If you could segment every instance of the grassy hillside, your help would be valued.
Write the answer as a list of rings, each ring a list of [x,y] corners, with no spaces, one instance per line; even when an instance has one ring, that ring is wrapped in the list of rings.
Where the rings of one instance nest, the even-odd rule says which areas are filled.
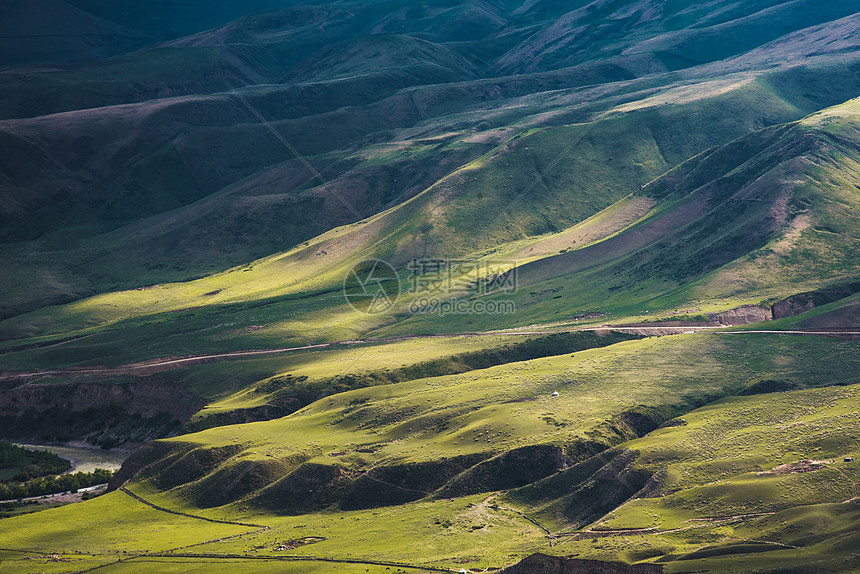
[[[128,569],[141,559],[230,568],[231,561],[251,558],[303,572],[304,564],[291,565],[281,546],[288,545],[290,555],[373,562],[454,569],[500,567],[535,551],[628,562],[656,561],[670,570],[734,571],[792,560],[800,570],[814,564],[828,572],[851,571],[855,516],[853,466],[842,458],[855,455],[856,343],[815,337],[710,334],[652,339],[473,372],[351,392],[326,399],[283,420],[219,428],[152,444],[135,455],[122,478],[140,468],[129,490],[157,507],[148,507],[122,491],[79,505],[3,521],[0,530],[10,568],[26,556],[57,554],[72,561],[54,563],[57,572],[116,561],[120,547]],[[117,523],[110,537],[90,532],[80,539],[50,534],[57,523],[92,524],[97,514],[112,522],[134,516],[137,527],[156,533],[143,537]],[[722,394],[760,388],[760,380],[787,380],[810,389],[777,394],[755,394],[709,402]],[[250,525],[245,527],[201,521],[165,513],[164,509]],[[528,486],[503,485],[499,480],[537,481]],[[180,540],[170,533],[178,528],[196,540]],[[245,536],[180,549],[234,534]],[[356,500],[381,508],[355,508]],[[557,467],[565,456],[578,464]],[[821,361],[824,355],[839,355],[840,361]],[[343,508],[334,512],[322,510],[331,503]],[[637,438],[667,420],[663,427]],[[498,488],[514,489],[498,496]]]
[[[290,7],[249,16],[227,25],[100,62],[98,66],[8,71],[0,75],[4,119],[0,131],[7,154],[0,168],[2,257],[10,262],[10,296],[3,301],[5,316],[106,291],[198,277],[296,246],[335,227],[377,214],[432,189],[434,218],[424,213],[389,244],[418,237],[414,251],[458,256],[470,248],[490,249],[512,239],[564,229],[604,208],[686,158],[764,126],[791,120],[856,95],[854,20],[846,3],[810,15],[806,2],[781,3],[771,8],[651,6],[645,2],[583,9],[562,18],[542,3],[406,3],[393,0],[369,4],[338,3]],[[691,52],[684,39],[692,28],[720,37],[765,20],[773,25],[754,41],[691,64],[667,66],[659,61],[668,51]],[[652,112],[608,130],[578,128],[608,111]],[[478,237],[460,237],[488,209],[501,213],[504,205],[511,212]],[[529,69],[504,67],[536,51],[562,58],[558,63],[529,57]],[[91,2],[81,8],[118,19],[114,8]],[[563,46],[547,47],[530,45],[546,35],[564,38]],[[664,38],[676,48],[640,46],[643,38]],[[567,32],[581,20],[591,31],[583,37]],[[439,203],[454,199],[453,213],[435,214]],[[211,13],[230,14],[232,3],[209,7]],[[259,119],[263,117],[289,145],[284,146]],[[607,31],[599,21],[606,16],[619,28]],[[588,57],[561,57],[571,49]],[[560,153],[573,143],[582,152]],[[477,181],[462,176],[480,170]],[[183,3],[173,16],[182,19]]]
[[[0,60],[1,66],[21,66],[47,64],[85,64],[142,47],[223,24],[247,13],[295,3],[290,0],[253,0],[239,3],[233,0],[202,2],[195,0],[169,0],[141,6],[135,2],[95,0],[39,0],[9,7],[1,27],[3,39]]]
[[[406,293],[388,312],[370,316],[350,307],[343,294],[343,279],[351,266],[368,256],[402,257],[443,252],[414,251],[428,246],[398,240],[433,212],[440,220],[450,213],[466,219],[465,232],[440,237],[467,239],[480,215],[461,201],[436,202],[457,186],[433,188],[365,222],[330,232],[295,250],[200,280],[102,295],[62,307],[43,310],[4,321],[8,400],[20,401],[20,384],[59,385],[56,392],[122,382],[134,397],[147,385],[157,384],[186,406],[179,420],[176,409],[158,407],[172,423],[154,419],[152,434],[178,427],[191,412],[209,403],[185,430],[282,417],[320,397],[368,385],[384,385],[431,374],[453,373],[518,359],[498,352],[499,345],[519,344],[515,328],[538,333],[605,324],[621,325],[646,320],[694,319],[692,326],[742,304],[768,307],[797,298],[797,313],[815,308],[805,315],[776,320],[769,329],[850,328],[857,273],[852,230],[855,173],[856,99],[797,122],[769,127],[694,157],[601,212],[565,230],[503,244],[497,251],[469,252],[507,272],[517,261],[517,292],[484,293],[465,286],[484,277],[467,274],[456,279],[464,287],[445,296],[471,304],[511,301],[511,313],[445,314],[410,310],[415,301],[434,292]],[[363,338],[481,332],[494,329],[509,329],[509,335],[475,340],[474,350],[496,354],[488,363],[466,363],[454,337],[427,349],[422,340],[311,350],[280,359],[256,352]],[[567,126],[524,133],[453,177],[491,187],[481,177],[513,171],[521,157],[540,158],[533,150],[553,146],[553,136],[588,126]],[[86,426],[72,420],[66,424],[96,441],[138,442],[140,437],[121,426],[111,431],[106,399],[80,408],[103,408]],[[599,136],[630,132],[652,109],[628,109],[594,128]],[[370,367],[377,357],[399,352],[410,353],[386,370]],[[9,422],[18,434],[42,424],[38,416]],[[549,212],[523,198],[520,219]],[[190,362],[150,369],[146,362],[175,358]],[[41,385],[32,390],[46,404],[55,404]],[[214,355],[212,364],[194,365],[196,355]],[[405,290],[410,282],[404,261],[399,278]],[[148,412],[135,405],[128,414],[137,417]],[[427,235],[439,237],[437,228],[425,226]],[[217,356],[250,351],[252,356]]]
[[[642,405],[642,428],[655,427],[667,418],[722,395],[739,393],[759,380],[790,378],[797,387],[852,383],[853,343],[835,344],[827,340],[758,335],[716,335],[658,339],[617,344],[605,350],[595,349],[558,357],[531,360],[526,364],[510,364],[462,375],[449,376],[353,391],[323,400],[287,419],[239,427],[225,427],[171,439],[176,446],[187,450],[189,443],[235,448],[244,453],[231,461],[294,460],[294,464],[344,465],[358,469],[431,461],[446,456],[485,455],[537,444],[557,444],[575,460],[593,448],[599,450],[638,428],[635,417],[622,425],[623,413]],[[816,357],[839,347],[843,360],[828,373],[819,369]],[[188,487],[183,491],[192,496],[214,490]],[[768,356],[756,358],[753,350],[765,344]],[[690,356],[698,356],[696,365],[685,365]],[[312,432],[318,426],[329,429],[323,434]],[[347,452],[340,452],[348,436]],[[548,397],[556,389],[562,396]],[[595,444],[583,447],[586,438]]]
[[[842,134],[850,133],[857,104],[855,100],[798,123],[765,130],[695,157],[636,192],[641,204],[654,206],[635,223],[623,218],[611,237],[594,243],[577,243],[572,231],[551,241],[564,252],[545,256],[520,267],[517,275],[521,289],[514,295],[496,295],[515,299],[522,324],[563,320],[591,309],[622,317],[691,308],[704,312],[746,304],[770,304],[793,294],[853,279],[857,274],[854,239],[851,234],[857,162],[854,144]],[[397,333],[412,329],[432,329],[434,317],[415,317],[382,332]],[[575,228],[580,236],[604,225],[608,217],[595,218]],[[484,328],[501,325],[488,317]],[[559,308],[561,301],[575,302],[570,307]],[[459,318],[446,318],[448,328]]]
[[[383,327],[382,334],[462,332],[564,320],[591,310],[623,317],[682,308],[716,311],[747,303],[772,302],[802,291],[856,277],[851,228],[856,157],[852,142],[856,100],[794,124],[770,128],[695,157],[634,193],[633,199],[651,208],[594,234],[602,241],[577,243],[572,231],[531,240],[505,217],[485,228],[477,225],[483,214],[480,204],[494,199],[470,202],[470,185],[504,194],[500,181],[532,174],[541,158],[533,149],[552,149],[588,126],[566,127],[525,134],[410,200],[365,222],[328,233],[290,252],[196,281],[100,296],[60,308],[28,314],[2,322],[7,339],[72,333],[86,334],[108,327],[122,327],[132,340],[146,338],[150,346],[159,327],[169,323],[192,346],[191,331],[208,326],[209,317],[241,317],[242,324],[266,326],[248,335],[248,344],[259,344],[268,333],[272,344],[296,342],[301,335],[313,341],[343,340]],[[348,308],[339,291],[347,269],[358,261],[376,255],[405,267],[409,257],[455,255],[503,260],[508,252],[528,257],[544,242],[558,247],[562,254],[549,252],[518,269],[519,291],[489,297],[514,300],[517,310],[513,317],[499,315],[434,317],[404,315],[412,300],[405,297],[391,313],[368,317]],[[613,134],[631,132],[654,112],[646,108],[598,124],[582,139],[581,156],[565,163],[572,175],[555,180],[558,195],[566,192],[583,202],[583,192],[570,192],[566,182],[592,158],[588,147],[614,142]],[[534,187],[517,205],[519,223],[552,216],[546,201],[554,186],[550,183]],[[651,131],[643,130],[641,151],[624,148],[624,163],[643,165],[661,149]],[[567,203],[559,196],[557,218],[583,219],[601,207]],[[492,235],[522,240],[493,251],[466,251]],[[608,221],[602,215],[571,229],[582,235]],[[630,180],[608,169],[605,177],[618,177],[619,196],[630,191]],[[667,139],[652,171],[660,170],[672,148]],[[605,192],[593,200],[608,202]],[[72,352],[78,344],[71,342],[65,351]],[[424,228],[425,243],[415,229]],[[197,352],[216,348],[208,344]]]

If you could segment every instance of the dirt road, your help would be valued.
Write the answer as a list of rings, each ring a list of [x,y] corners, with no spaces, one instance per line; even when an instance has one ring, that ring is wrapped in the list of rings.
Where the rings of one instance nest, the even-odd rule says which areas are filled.
[[[100,375],[149,374],[186,366],[226,360],[250,357],[293,353],[301,351],[360,345],[381,344],[407,340],[495,336],[537,336],[563,333],[611,331],[650,336],[663,336],[709,332],[716,335],[739,335],[762,334],[820,336],[860,336],[860,331],[816,330],[745,330],[725,331],[723,327],[673,327],[651,326],[623,326],[601,325],[601,326],[560,329],[495,331],[417,335],[349,340],[292,347],[225,352],[221,353],[159,358],[117,367],[68,368],[25,372],[8,372],[0,374],[0,381],[4,380],[26,378],[40,378],[45,376]]]

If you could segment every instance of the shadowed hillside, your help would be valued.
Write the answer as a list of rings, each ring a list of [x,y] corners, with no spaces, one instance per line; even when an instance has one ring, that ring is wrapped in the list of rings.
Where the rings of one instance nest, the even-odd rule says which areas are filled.
[[[9,66],[63,63],[86,63],[122,53],[222,24],[250,12],[296,3],[290,0],[252,0],[248,1],[222,0],[207,2],[192,0],[171,0],[151,2],[144,6],[130,1],[82,0],[35,0],[7,6],[0,29],[0,65]]]
[[[4,165],[0,165],[2,248],[14,283],[41,278],[4,302],[4,316],[109,290],[196,277],[293,247],[333,228],[371,216],[426,191],[435,198],[425,207],[435,213],[401,232],[417,239],[415,247],[394,257],[441,254],[457,257],[476,241],[461,234],[485,211],[505,214],[476,240],[482,250],[508,241],[560,230],[591,216],[683,160],[766,125],[789,121],[854,96],[857,91],[855,21],[850,3],[832,3],[824,11],[798,1],[756,7],[714,4],[693,8],[644,2],[588,4],[561,14],[554,3],[410,2],[389,1],[369,4],[336,3],[284,7],[244,17],[231,23],[90,65],[0,73]],[[132,19],[117,7],[82,1],[79,8],[120,26]],[[623,109],[639,117],[588,127],[588,122]],[[227,3],[209,6],[210,18],[228,17],[236,7]],[[135,21],[141,26],[156,26],[165,16],[156,10]],[[454,213],[440,213],[436,206],[456,196]],[[693,54],[696,59],[668,64],[667,54]],[[186,18],[183,6],[172,6],[171,18]],[[568,145],[583,147],[562,155]],[[747,34],[752,26],[767,33]]]

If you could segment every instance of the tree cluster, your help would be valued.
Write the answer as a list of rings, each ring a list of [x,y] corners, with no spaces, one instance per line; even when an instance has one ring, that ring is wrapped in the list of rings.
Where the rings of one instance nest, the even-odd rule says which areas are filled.
[[[16,482],[25,482],[37,477],[56,475],[63,473],[71,468],[70,462],[47,450],[31,450],[0,440],[0,468],[17,468],[21,470],[12,478]]]
[[[33,479],[20,483],[10,483],[0,484],[0,500],[6,500],[60,493],[70,491],[75,493],[78,489],[107,483],[113,475],[112,471],[101,469],[96,469],[92,472],[80,472]]]

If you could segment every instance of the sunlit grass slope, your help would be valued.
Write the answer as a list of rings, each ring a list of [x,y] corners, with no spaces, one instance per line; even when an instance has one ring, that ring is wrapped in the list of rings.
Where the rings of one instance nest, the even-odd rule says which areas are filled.
[[[765,129],[691,159],[652,182],[613,209],[568,231],[571,236],[562,252],[527,262],[518,269],[519,292],[491,296],[516,301],[518,324],[564,321],[585,311],[599,311],[621,319],[681,309],[709,312],[749,304],[770,304],[794,294],[852,280],[858,276],[857,240],[851,230],[856,227],[858,156],[856,152],[856,99],[799,122]],[[439,318],[418,316],[384,329],[385,334],[433,329]],[[615,220],[618,230],[594,243],[589,236],[589,225],[597,232],[606,220]],[[486,317],[485,326],[512,325],[511,318]],[[471,317],[445,317],[448,328],[458,324],[462,329]],[[555,245],[562,247],[565,234],[560,234]]]
[[[181,570],[277,567],[280,571],[350,571],[351,566],[283,563],[285,554],[445,568],[500,568],[536,551],[621,562],[658,561],[668,571],[743,572],[791,562],[793,571],[851,572],[857,533],[856,464],[843,458],[860,454],[857,430],[857,345],[853,341],[765,334],[729,335],[709,334],[651,339],[452,376],[355,391],[326,399],[283,420],[219,428],[154,444],[160,451],[128,486],[131,491],[165,508],[216,519],[268,526],[268,531],[206,522],[156,511],[119,491],[89,502],[3,521],[0,531],[5,569],[38,564],[48,571],[67,572],[125,559],[106,571],[129,572],[142,566]],[[342,478],[373,477],[377,495],[395,485],[406,490],[426,487],[407,471],[412,467],[429,481],[435,461],[450,465],[470,454],[478,462],[503,450],[538,443],[570,445],[576,437],[596,439],[575,465],[557,468],[549,476],[523,487],[463,495],[450,489],[409,497],[397,504],[363,508],[307,506],[299,513],[259,502],[280,500],[272,492],[302,470],[340,468]],[[664,412],[670,422],[640,438],[620,436],[619,410],[648,405]],[[244,470],[262,490],[247,491],[231,504],[230,495],[248,484]],[[765,393],[775,380],[803,390]],[[314,542],[283,552],[277,547],[308,537]],[[302,500],[320,503],[318,495],[293,492]],[[53,553],[72,561],[63,563],[37,557]],[[816,466],[799,466],[798,461],[815,461]],[[137,556],[166,551],[167,556]]]
[[[581,513],[577,505],[588,504],[585,497],[602,491],[593,482],[622,487],[623,475],[606,473],[572,492],[559,491],[565,473],[502,497],[500,501],[529,511],[551,529],[568,533],[557,542],[555,553],[571,553],[609,560],[623,556],[629,561],[649,559],[666,564],[666,571],[737,572],[759,571],[814,572],[851,572],[858,565],[850,549],[857,544],[856,462],[846,462],[846,457],[856,458],[860,442],[856,429],[858,385],[724,399],[691,412],[642,438],[625,443],[620,448],[637,453],[633,468],[645,469],[656,478],[642,491],[589,526],[594,535],[576,535],[574,528]]]
[[[695,209],[707,210],[711,189],[698,191],[699,203],[681,194],[697,190],[688,186],[667,196],[653,184],[639,192],[639,187],[701,147],[750,129],[757,113],[753,107],[721,129],[715,128],[695,144],[675,138],[697,120],[715,126],[709,118],[727,103],[739,106],[747,94],[774,96],[765,84],[741,82],[724,94],[709,96],[658,112],[647,105],[593,124],[579,124],[543,130],[512,132],[505,144],[436,183],[416,197],[360,223],[333,230],[291,250],[199,280],[108,294],[6,320],[0,328],[7,339],[90,331],[94,328],[139,324],[140,318],[175,321],[176,317],[163,315],[200,307],[229,315],[246,302],[282,298],[283,329],[288,335],[331,340],[382,326],[397,320],[391,315],[367,318],[353,312],[334,296],[351,266],[368,257],[382,257],[403,268],[412,256],[502,258],[510,252],[530,260],[535,245],[547,257],[547,234],[582,221],[632,193],[649,202],[656,192],[662,204],[620,238],[607,240],[585,251],[580,248],[630,224],[627,219],[612,222],[613,227],[589,237],[551,240],[570,253],[540,263],[554,274],[583,267],[576,260],[586,258],[589,265],[617,260],[646,248],[646,265],[623,280],[613,279],[614,289],[605,306],[623,307],[625,303],[640,303],[677,284],[749,254],[743,250],[725,251],[717,246],[702,248],[721,253],[720,258],[690,253],[676,265],[655,268],[647,263],[678,239],[661,237],[695,221]],[[777,242],[784,233],[790,241],[803,232],[803,217],[793,221],[792,204],[761,182],[742,197],[722,196],[698,224],[702,235],[724,218],[743,215],[750,226],[764,217],[773,219],[773,246],[756,243],[749,248],[784,252],[791,245]],[[690,286],[664,303],[667,307],[697,295],[767,299],[753,266],[741,259],[705,282],[704,288]],[[827,127],[810,125],[811,134],[822,133],[822,145],[833,146],[839,158],[821,168],[828,174],[827,188],[803,190],[806,195],[825,193],[828,198],[840,193],[853,170],[851,150],[827,139]],[[606,281],[607,271],[576,274],[578,293],[564,292],[564,301],[586,311],[606,291],[593,286]],[[774,186],[790,174],[804,175],[811,184],[816,176],[809,163],[825,161],[818,151],[803,149],[790,167],[787,161],[770,166]],[[693,160],[693,165],[713,163],[729,158],[739,168],[751,159],[748,144],[741,142],[723,152]],[[827,199],[804,206],[829,229],[825,219],[847,219],[844,211]],[[770,131],[756,138],[783,137],[771,145],[791,148],[805,127],[801,126],[788,134]],[[820,271],[804,267],[802,254],[814,248],[802,246],[793,269],[805,269],[808,283],[825,280]],[[749,276],[743,288],[718,289],[730,274]],[[842,238],[849,243],[829,247],[831,260],[850,247],[850,237]],[[553,299],[541,318],[553,320],[559,304]],[[845,271],[837,258],[829,266],[831,276]],[[526,282],[545,278],[547,273],[533,273],[522,274]],[[758,268],[774,266],[760,255],[752,257]],[[713,185],[735,184],[723,171]],[[521,314],[530,323],[540,317],[533,308]],[[632,166],[630,173],[613,169],[614,164]],[[520,295],[521,310],[534,303]],[[784,285],[786,277],[778,276],[770,284]],[[633,280],[640,294],[629,297]],[[753,164],[748,177],[761,175]],[[709,183],[698,175],[696,187]],[[658,182],[672,181],[674,171]],[[722,231],[724,242],[732,236]]]
[[[99,293],[197,278],[292,248],[331,229],[378,214],[432,187],[435,199],[387,226],[382,244],[362,247],[400,261],[414,253],[451,257],[494,249],[511,240],[566,229],[691,156],[764,126],[796,119],[857,94],[856,8],[851,1],[831,2],[825,12],[807,0],[744,6],[719,1],[698,7],[633,0],[589,8],[538,4],[387,0],[370,4],[345,1],[299,6],[285,5],[209,30],[86,66],[13,70],[0,74],[0,140],[6,152],[0,160],[1,258],[9,262],[1,281],[0,316],[6,317]],[[237,3],[197,6],[203,20],[188,17],[189,2],[178,0],[147,13],[97,2],[78,2],[83,9],[134,28],[167,18],[177,23],[168,36],[236,15]],[[607,129],[586,127],[593,118],[633,112],[629,121],[607,121]],[[39,9],[29,5],[10,14],[9,25],[24,13],[30,19]],[[481,169],[445,179],[478,159]],[[561,151],[581,137],[576,149],[558,160]],[[284,147],[261,118],[291,144]],[[268,7],[270,0],[244,9]],[[309,163],[297,161],[291,147]]]
[[[453,375],[356,390],[325,398],[291,416],[273,421],[221,427],[160,442],[157,449],[140,451],[138,465],[152,465],[141,474],[187,501],[215,507],[244,497],[262,504],[307,473],[345,473],[315,505],[346,504],[339,493],[356,478],[372,469],[400,468],[407,485],[412,464],[470,466],[497,454],[534,445],[552,445],[576,461],[655,427],[664,420],[723,396],[741,393],[762,381],[789,380],[791,389],[856,382],[857,349],[855,344],[814,337],[712,334],[680,336],[620,343],[609,347]],[[188,461],[200,459],[209,448],[217,448],[215,458],[187,474]],[[291,513],[305,507],[283,500],[273,504]],[[822,364],[821,357],[835,354],[841,359]],[[433,488],[415,487],[426,494],[448,482],[444,480]]]

